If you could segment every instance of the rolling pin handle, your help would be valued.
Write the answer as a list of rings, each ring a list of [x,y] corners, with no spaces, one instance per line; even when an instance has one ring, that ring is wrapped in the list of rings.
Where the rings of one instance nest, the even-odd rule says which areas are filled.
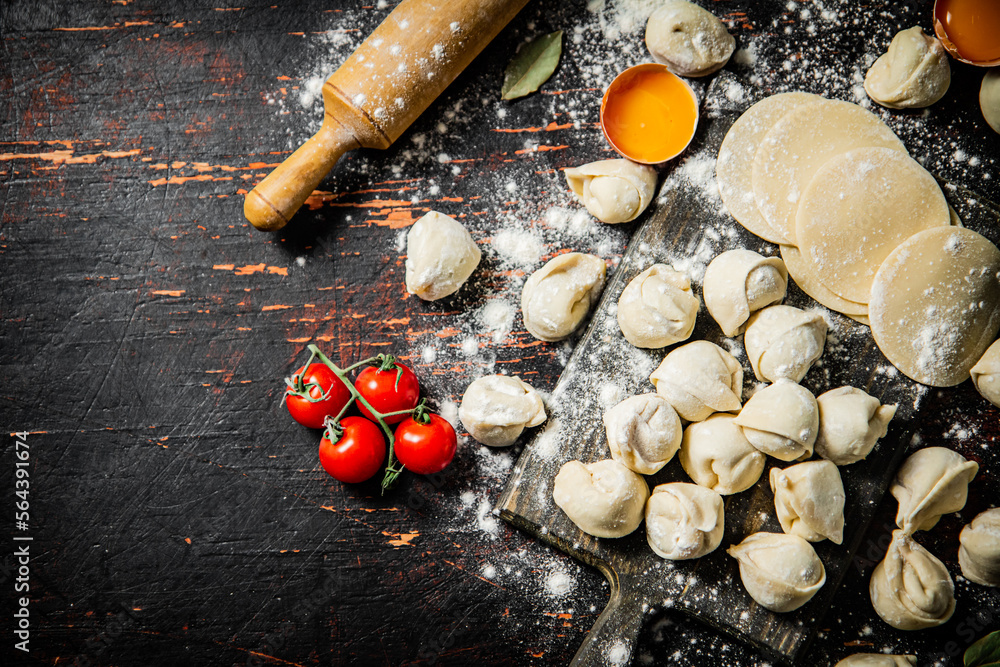
[[[632,664],[634,651],[645,619],[644,599],[639,593],[641,589],[636,581],[633,585],[623,585],[616,575],[608,576],[612,591],[608,604],[593,626],[571,662],[569,667],[605,667]]]
[[[256,228],[265,231],[276,231],[284,227],[345,152],[359,147],[359,143],[353,134],[327,114],[319,131],[276,168],[245,197],[244,215]]]

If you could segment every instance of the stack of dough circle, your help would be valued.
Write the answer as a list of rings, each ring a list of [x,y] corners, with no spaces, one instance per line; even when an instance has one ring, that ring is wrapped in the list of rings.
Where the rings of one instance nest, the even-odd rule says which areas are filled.
[[[872,280],[881,263],[895,247],[917,232],[934,227],[950,226],[950,210],[938,184],[926,170],[906,154],[889,148],[865,147],[848,151],[829,159],[816,173],[802,194],[795,219],[795,237],[807,273],[812,273],[829,289],[845,300],[860,303],[868,303]]]
[[[893,132],[875,115],[855,104],[836,100],[822,100],[812,104],[803,105],[787,113],[777,121],[765,135],[754,157],[751,174],[751,183],[757,207],[771,229],[786,243],[795,244],[795,218],[802,195],[818,170],[832,157],[856,148],[869,147],[882,147],[906,153],[906,149]]]
[[[1000,250],[986,238],[969,229],[952,227],[938,227],[920,232],[899,245],[882,264],[873,280],[869,310],[872,333],[879,347],[893,365],[913,380],[933,386],[954,386],[969,378],[971,369],[995,339],[1000,328]]]
[[[787,113],[804,105],[821,101],[821,97],[809,93],[795,92],[770,96],[753,105],[734,123],[721,144],[716,169],[716,174],[721,197],[727,209],[746,229],[770,242],[779,243],[785,240],[783,236],[774,231],[760,213],[755,202],[751,182],[751,169],[760,142],[773,125]]]

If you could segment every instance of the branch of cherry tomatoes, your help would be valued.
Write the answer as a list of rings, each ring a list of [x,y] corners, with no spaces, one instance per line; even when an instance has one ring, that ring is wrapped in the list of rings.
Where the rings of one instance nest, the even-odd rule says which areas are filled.
[[[363,482],[375,476],[386,462],[382,485],[383,493],[392,487],[404,468],[418,474],[438,473],[451,463],[457,448],[457,435],[448,421],[427,409],[426,400],[420,400],[419,382],[413,371],[390,355],[380,354],[342,369],[335,364],[314,345],[308,345],[311,354],[306,364],[286,381],[285,403],[292,418],[306,427],[325,430],[319,448],[320,462],[326,472],[339,481],[347,483]],[[362,367],[352,383],[348,374]],[[347,414],[354,405],[362,416]]]

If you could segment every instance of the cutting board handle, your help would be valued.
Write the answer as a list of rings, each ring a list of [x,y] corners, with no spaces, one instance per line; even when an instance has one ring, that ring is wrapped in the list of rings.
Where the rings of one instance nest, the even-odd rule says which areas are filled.
[[[642,596],[637,594],[641,589],[639,582],[622,582],[618,575],[613,572],[605,572],[611,586],[611,597],[606,607],[593,626],[572,660],[570,667],[607,667],[631,665],[637,641],[645,619],[645,602]]]

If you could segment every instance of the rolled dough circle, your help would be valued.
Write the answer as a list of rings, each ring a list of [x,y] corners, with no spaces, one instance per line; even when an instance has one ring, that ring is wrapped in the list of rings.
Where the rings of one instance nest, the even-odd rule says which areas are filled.
[[[831,158],[819,169],[802,194],[796,217],[795,237],[804,262],[812,267],[812,273],[827,287],[842,298],[859,303],[868,303],[872,281],[878,268],[893,249],[917,232],[934,227],[950,226],[949,207],[937,182],[921,165],[904,153],[888,148],[865,147],[851,150]]]
[[[971,369],[995,339],[1000,328],[1000,250],[986,238],[968,228],[936,227],[915,234],[898,246],[880,266],[872,285],[869,315],[874,339],[889,361],[911,379],[933,386],[954,386],[969,378]]]
[[[824,306],[853,318],[867,315],[868,309],[867,304],[846,300],[830,290],[812,272],[812,266],[803,259],[800,251],[797,247],[783,244],[780,248],[780,254],[790,275],[801,290]]]
[[[822,100],[813,104],[804,105],[791,111],[778,120],[764,136],[752,164],[751,181],[756,203],[761,214],[771,228],[789,243],[795,244],[795,216],[803,193],[818,170],[833,156],[861,147],[883,147],[906,153],[904,145],[877,116],[857,105],[839,100]]]
[[[740,116],[728,131],[720,147],[716,168],[716,175],[721,197],[726,207],[735,219],[749,231],[773,243],[785,242],[784,236],[774,231],[760,213],[755,200],[751,180],[752,165],[761,140],[772,126],[787,113],[803,105],[822,100],[821,96],[800,92],[776,94],[763,99],[752,106]]]

